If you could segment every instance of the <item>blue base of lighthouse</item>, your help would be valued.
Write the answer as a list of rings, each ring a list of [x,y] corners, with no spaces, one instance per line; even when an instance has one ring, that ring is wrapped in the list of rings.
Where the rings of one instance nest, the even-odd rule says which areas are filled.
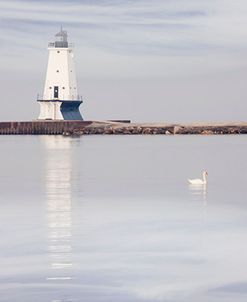
[[[82,101],[62,101],[62,103],[60,109],[62,115],[65,121],[66,120],[83,120],[82,116],[79,110],[79,106],[81,105]]]
[[[68,120],[66,121],[74,120],[78,120],[82,121],[84,119],[83,118],[79,110],[79,108],[82,102],[81,100],[59,100],[55,99],[51,100],[46,100],[38,99],[37,101],[40,103],[41,107],[40,116],[39,114],[39,119],[44,120]]]

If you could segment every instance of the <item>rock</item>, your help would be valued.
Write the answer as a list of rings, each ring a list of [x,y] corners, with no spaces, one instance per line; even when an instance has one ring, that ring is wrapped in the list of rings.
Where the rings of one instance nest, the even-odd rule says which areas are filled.
[[[62,135],[65,136],[70,136],[70,134],[67,130],[65,133],[64,131]]]
[[[184,127],[179,126],[175,126],[174,129],[174,134],[178,134],[183,133]]]
[[[151,129],[149,128],[144,128],[142,132],[142,134],[151,134]]]
[[[65,136],[73,137],[77,137],[81,136],[81,132],[77,131],[66,131],[65,133],[64,131],[62,135]]]
[[[132,134],[140,134],[142,132],[136,128],[134,128],[132,132]]]
[[[213,131],[209,130],[204,130],[204,132],[203,130],[201,134],[204,135],[212,135],[215,133]]]
[[[132,135],[133,134],[142,134],[142,128],[140,127],[133,127]]]
[[[115,130],[111,127],[107,128],[106,127],[103,131],[103,135],[104,134],[110,135],[115,133]]]
[[[115,131],[116,134],[122,134],[123,132],[123,128],[116,128]]]
[[[127,127],[127,129],[131,134],[134,130],[134,127]]]

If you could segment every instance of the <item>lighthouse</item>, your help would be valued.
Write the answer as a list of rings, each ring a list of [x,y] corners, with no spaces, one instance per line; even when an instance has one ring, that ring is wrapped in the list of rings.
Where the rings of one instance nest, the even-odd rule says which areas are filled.
[[[82,102],[82,98],[78,95],[75,70],[74,59],[73,44],[68,43],[67,32],[62,29],[55,36],[55,42],[50,42],[48,45],[49,56],[46,77],[43,98],[38,98],[38,102],[40,105],[40,113],[38,119],[43,120],[81,120],[83,119],[80,113],[79,108]]]

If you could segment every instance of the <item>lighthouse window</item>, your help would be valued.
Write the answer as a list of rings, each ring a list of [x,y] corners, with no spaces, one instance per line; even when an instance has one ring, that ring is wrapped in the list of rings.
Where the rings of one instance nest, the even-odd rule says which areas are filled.
[[[59,70],[55,71],[58,73],[59,73]]]
[[[54,86],[54,98],[58,98],[58,88],[59,90],[58,86]]]
[[[52,89],[52,87],[49,87],[49,89]]]
[[[57,51],[57,53],[60,53],[60,51]]]
[[[62,89],[65,89],[65,87],[62,87]]]

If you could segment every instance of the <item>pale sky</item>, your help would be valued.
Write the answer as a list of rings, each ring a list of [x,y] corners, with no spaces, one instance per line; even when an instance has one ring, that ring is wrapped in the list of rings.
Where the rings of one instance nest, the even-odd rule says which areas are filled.
[[[69,42],[75,43],[75,54],[78,90],[85,100],[80,110],[86,120],[97,119],[129,119],[140,122],[157,122],[226,121],[247,120],[247,94],[246,90],[247,68],[247,0],[122,0],[66,0],[62,1],[34,0],[15,1],[9,0],[0,0],[0,35],[1,39],[0,56],[1,105],[0,120],[31,120],[37,118],[39,107],[36,102],[37,94],[42,94],[48,57],[47,43],[53,40],[61,25],[69,33]]]

